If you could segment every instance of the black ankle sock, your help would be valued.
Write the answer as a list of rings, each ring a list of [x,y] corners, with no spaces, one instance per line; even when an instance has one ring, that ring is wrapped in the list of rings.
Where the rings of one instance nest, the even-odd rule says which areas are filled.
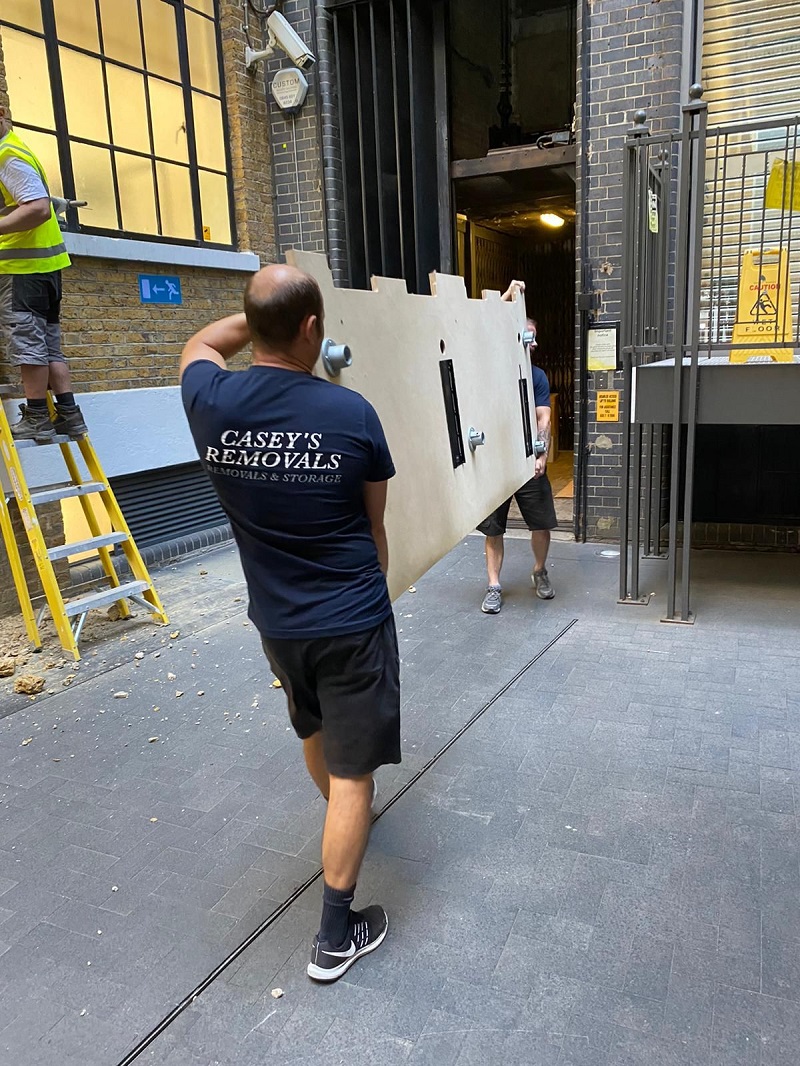
[[[61,405],[67,405],[71,406],[75,405],[74,392],[69,392],[56,395],[56,402]]]
[[[354,899],[355,885],[349,890],[337,890],[324,883],[323,906],[319,937],[320,941],[328,943],[337,948],[343,945],[347,937],[350,918],[350,907]]]
[[[47,402],[46,398],[37,399],[30,399],[26,400],[26,406],[32,410],[47,410]]]

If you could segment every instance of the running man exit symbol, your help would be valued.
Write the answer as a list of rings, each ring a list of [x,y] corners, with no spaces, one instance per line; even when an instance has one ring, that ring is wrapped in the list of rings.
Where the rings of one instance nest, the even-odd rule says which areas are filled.
[[[156,303],[182,305],[182,293],[180,277],[174,276],[149,275],[139,274],[138,279],[141,303],[146,304]]]

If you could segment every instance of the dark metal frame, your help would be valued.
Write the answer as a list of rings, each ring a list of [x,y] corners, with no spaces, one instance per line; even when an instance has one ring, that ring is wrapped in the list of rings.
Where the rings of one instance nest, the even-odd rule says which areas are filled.
[[[651,597],[640,593],[639,566],[642,553],[642,510],[646,500],[644,525],[645,555],[660,556],[662,466],[664,459],[661,427],[645,426],[633,417],[635,367],[674,355],[672,426],[670,466],[667,621],[690,622],[689,591],[691,568],[691,520],[697,404],[697,374],[707,110],[699,85],[691,87],[689,103],[682,108],[681,134],[650,135],[644,112],[638,112],[626,143],[626,162],[623,174],[623,310],[621,328],[623,368],[623,461],[619,603],[645,605]],[[678,506],[682,492],[684,532],[681,556],[681,600],[679,617],[676,608],[678,572]],[[658,234],[652,234],[648,221],[650,192],[658,196]],[[682,412],[688,399],[689,419],[686,462],[681,450]],[[684,353],[689,356],[690,370],[687,391],[683,374]],[[677,179],[677,200],[673,219],[671,194]]]
[[[235,210],[232,193],[230,139],[222,46],[219,28],[219,0],[215,0],[213,21],[216,38],[220,97],[191,85],[189,66],[184,0],[161,0],[175,11],[180,83],[147,71],[143,23],[140,4],[137,9],[144,68],[139,68],[104,55],[99,0],[94,0],[100,51],[96,52],[69,43],[64,46],[99,62],[106,96],[106,112],[110,133],[112,129],[107,84],[106,64],[110,63],[143,76],[148,131],[151,151],[147,153],[70,134],[63,92],[59,49],[62,43],[58,39],[53,0],[40,0],[43,32],[38,32],[0,17],[0,24],[43,40],[50,74],[55,130],[37,126],[15,117],[15,126],[56,137],[64,194],[67,199],[78,199],[81,191],[75,187],[70,144],[74,142],[100,148],[109,151],[118,229],[95,227],[80,222],[77,209],[69,208],[66,214],[66,230],[101,235],[111,235],[178,245],[228,248],[237,246]],[[155,170],[157,161],[182,166],[189,172],[194,224],[194,239],[123,230],[119,183],[115,156],[117,152],[151,161],[157,225],[160,231],[162,225],[159,190]],[[217,174],[223,173],[198,166],[192,99],[193,92],[220,100],[222,116],[231,243],[203,241],[199,177],[201,171]],[[153,78],[181,87],[186,121],[188,164],[180,163],[155,154],[149,80]],[[209,18],[198,10],[196,14]]]
[[[647,130],[645,112],[638,112],[625,145],[622,345],[624,384],[623,466],[619,603],[644,604],[650,598],[640,595],[639,558],[662,557],[662,515],[668,504],[667,567],[667,601],[664,622],[691,623],[691,570],[692,524],[701,358],[756,348],[767,357],[772,349],[800,348],[800,307],[796,308],[793,336],[781,337],[779,304],[763,318],[775,339],[768,342],[734,342],[732,317],[724,313],[731,273],[739,274],[742,253],[750,243],[761,253],[774,244],[785,250],[790,270],[792,235],[800,220],[800,208],[795,208],[800,118],[776,119],[709,129],[701,87],[695,84],[683,109],[681,131],[654,136]],[[633,408],[637,369],[655,361],[665,363],[672,377],[670,423],[647,426]],[[770,156],[784,161],[780,214],[768,219],[766,195]],[[660,195],[659,233],[652,234],[648,225],[648,195],[651,190]],[[758,144],[758,134],[772,132],[772,143]],[[763,167],[753,160],[763,153]],[[704,326],[701,321],[704,309],[709,317]],[[704,216],[705,199],[711,211]]]
[[[353,287],[368,287],[372,274],[405,278],[411,291],[427,292],[430,270],[452,268],[452,224],[450,203],[447,62],[447,30],[443,0],[328,0],[326,7],[331,19],[336,71],[348,277]]]

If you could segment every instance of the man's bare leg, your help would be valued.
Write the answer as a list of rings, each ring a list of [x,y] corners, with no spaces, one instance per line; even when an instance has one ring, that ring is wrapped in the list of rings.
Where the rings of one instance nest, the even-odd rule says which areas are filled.
[[[355,778],[341,778],[330,774],[330,792],[322,845],[322,860],[325,883],[335,890],[347,890],[355,886],[368,841],[371,820],[372,778],[370,774]]]
[[[48,365],[30,364],[21,364],[20,370],[24,392],[27,400],[46,400],[50,371]]]
[[[538,530],[532,532],[531,537],[532,547],[535,563],[535,570],[539,571],[546,568],[547,557],[551,540],[551,534],[549,530]]]
[[[71,376],[67,362],[56,361],[49,364],[49,386],[51,391],[56,395],[68,394],[72,391]]]
[[[485,551],[487,567],[488,583],[489,586],[500,586],[500,575],[504,558],[504,538],[502,534],[497,536],[487,536],[485,539]]]
[[[303,749],[306,765],[309,773],[323,797],[328,801],[330,793],[330,780],[324,757],[322,742],[322,734],[321,730],[303,741]]]

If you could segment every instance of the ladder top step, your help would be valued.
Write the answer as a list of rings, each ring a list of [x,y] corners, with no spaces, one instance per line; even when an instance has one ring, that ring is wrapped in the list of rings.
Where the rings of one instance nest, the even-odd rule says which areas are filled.
[[[79,541],[53,547],[47,550],[47,554],[51,561],[78,554],[95,549],[112,546],[123,542],[129,539],[128,533],[115,531],[111,533],[95,536]]]
[[[149,587],[147,581],[132,581],[113,588],[105,588],[66,602],[64,606],[66,615],[70,617],[81,614],[93,609],[103,607],[141,592]]]
[[[48,486],[31,492],[31,499],[34,506],[74,497],[78,497],[104,491],[105,485],[100,482],[86,482],[77,485],[70,483]]]
[[[50,440],[43,443],[38,443],[33,440],[23,440],[15,441],[15,445],[18,450],[29,448],[37,448],[46,447],[57,444],[67,444],[73,441],[68,435],[56,435]]]

